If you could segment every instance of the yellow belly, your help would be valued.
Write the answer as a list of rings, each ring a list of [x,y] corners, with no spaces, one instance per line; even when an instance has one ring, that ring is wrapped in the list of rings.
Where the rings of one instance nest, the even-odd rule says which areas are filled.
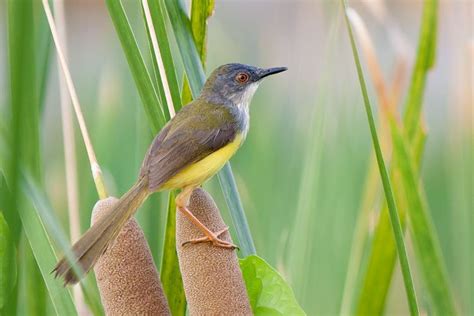
[[[243,140],[243,135],[239,133],[233,141],[220,149],[199,161],[185,168],[171,178],[160,187],[161,190],[184,188],[185,187],[193,186],[197,187],[207,180],[219,171],[229,159],[230,159],[240,146]]]

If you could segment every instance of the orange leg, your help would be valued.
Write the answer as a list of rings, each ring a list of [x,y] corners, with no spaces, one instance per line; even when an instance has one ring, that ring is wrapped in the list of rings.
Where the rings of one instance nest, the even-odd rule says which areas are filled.
[[[205,237],[193,239],[182,243],[182,246],[189,244],[195,244],[205,242],[211,242],[215,246],[225,248],[232,249],[239,248],[231,243],[218,238],[219,236],[228,230],[228,227],[216,233],[211,231],[203,224],[191,213],[187,207],[189,203],[189,200],[194,188],[185,188],[176,198],[176,205],[179,210],[198,228],[202,231]]]

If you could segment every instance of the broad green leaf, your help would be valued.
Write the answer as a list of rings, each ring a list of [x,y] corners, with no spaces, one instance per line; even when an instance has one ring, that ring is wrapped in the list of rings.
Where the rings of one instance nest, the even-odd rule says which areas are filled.
[[[345,0],[341,0],[343,4],[346,23],[355,63],[366,112],[374,150],[378,165],[391,222],[400,263],[405,286],[406,293],[411,315],[418,315],[419,311],[416,296],[413,279],[407,256],[406,248],[403,237],[403,232],[393,193],[392,187],[382,153],[369,99],[365,81],[359,58],[359,54],[356,45],[349,19]]]
[[[107,6],[126,57],[146,113],[153,131],[151,132],[156,133],[163,127],[166,122],[166,117],[153,84],[149,73],[146,67],[134,35],[120,0],[106,0]]]
[[[190,22],[186,14],[179,1],[171,0],[158,0],[165,1],[167,11],[174,33],[175,37],[185,69],[186,75],[194,98],[198,96],[205,81],[205,76],[203,66],[200,60],[199,54],[193,39]],[[219,181],[236,231],[239,244],[243,256],[247,256],[256,253],[255,247],[253,241],[242,204],[231,168],[228,162],[218,174]]]
[[[261,258],[255,255],[252,255],[240,260],[240,265],[250,301],[252,309],[255,315],[306,315],[296,300],[292,290],[277,271]]]
[[[180,271],[178,258],[176,250],[176,216],[175,193],[171,191],[169,195],[168,211],[163,250],[161,275],[161,279],[164,291],[168,301],[172,315],[185,315],[186,311],[186,300]]]

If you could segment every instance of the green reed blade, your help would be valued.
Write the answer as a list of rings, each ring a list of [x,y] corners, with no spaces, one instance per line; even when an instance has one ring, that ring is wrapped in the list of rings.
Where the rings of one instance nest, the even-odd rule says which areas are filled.
[[[387,119],[390,123],[392,138],[394,145],[394,162],[392,168],[392,178],[399,190],[396,195],[397,203],[406,205],[408,212],[401,211],[399,215],[403,224],[408,215],[417,259],[426,289],[430,297],[430,310],[438,314],[447,315],[455,314],[455,309],[436,233],[431,223],[427,205],[420,185],[417,180],[426,136],[421,121],[421,113],[424,88],[428,71],[433,66],[436,46],[436,22],[437,0],[430,0],[425,2],[416,63],[413,72],[406,107],[404,126],[406,130],[405,135],[392,116],[388,115]],[[386,214],[382,213],[378,223],[357,308],[357,314],[382,313],[395,265],[396,252],[393,238],[390,234],[389,220]]]
[[[175,199],[176,195],[175,192],[169,192],[168,209],[162,259],[161,279],[164,291],[168,301],[172,315],[186,315],[186,301],[182,279],[176,249],[176,210]]]
[[[381,150],[370,104],[364,77],[361,66],[358,53],[349,19],[347,15],[347,9],[345,1],[341,0],[343,4],[347,27],[353,54],[365,107],[374,148],[385,195],[390,215],[393,230],[395,238],[407,296],[409,304],[411,315],[418,315],[419,313],[413,281],[403,238],[403,234],[396,206],[390,181]]]
[[[157,93],[154,87],[149,73],[146,67],[131,27],[120,0],[106,0],[108,10],[113,22],[131,71],[134,79],[146,113],[153,131],[151,132],[156,133],[163,127],[166,122],[165,110],[163,108],[164,105],[160,103]]]

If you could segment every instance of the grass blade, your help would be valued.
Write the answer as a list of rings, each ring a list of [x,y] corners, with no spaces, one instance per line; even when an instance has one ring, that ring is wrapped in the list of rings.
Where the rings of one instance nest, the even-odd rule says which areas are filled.
[[[432,310],[435,314],[444,315],[456,315],[453,299],[444,265],[440,248],[432,222],[427,209],[426,199],[422,193],[417,174],[416,175],[414,161],[410,154],[401,132],[394,120],[391,120],[391,128],[394,141],[395,151],[395,158],[397,162],[397,166],[400,171],[402,185],[404,189],[409,207],[408,215],[410,223],[411,235],[415,249],[415,251],[426,288],[430,295]]]
[[[380,174],[387,203],[389,209],[390,217],[395,238],[401,267],[404,280],[407,297],[409,304],[411,315],[418,315],[419,313],[414,286],[403,238],[403,233],[400,222],[387,170],[385,165],[380,146],[369,100],[364,77],[360,63],[359,57],[348,16],[346,5],[344,0],[342,0],[343,4],[347,27],[356,66],[361,90],[363,97],[373,144],[376,156]]]
[[[35,258],[44,280],[55,311],[59,315],[77,315],[75,307],[73,303],[71,293],[67,290],[65,290],[60,280],[53,278],[51,274],[51,267],[54,267],[57,259],[48,237],[47,233],[42,224],[37,212],[34,208],[31,203],[23,199],[19,211],[24,229]]]
[[[162,60],[164,71],[164,73],[158,69],[158,63],[155,58],[155,71],[158,75],[158,86],[160,93],[164,94],[164,82],[161,78],[166,74],[166,82],[169,87],[172,103],[175,111],[178,111],[182,105],[179,86],[175,69],[175,66],[171,51],[169,39],[165,23],[165,18],[161,2],[159,1],[147,1],[149,8],[151,18],[156,36],[156,39],[158,44],[160,56]]]
[[[359,280],[355,290],[361,289],[359,300],[357,306],[356,314],[360,315],[371,314],[382,314],[387,294],[392,277],[397,255],[396,245],[394,240],[386,202],[380,213],[379,222],[384,224],[376,227],[376,233],[371,243],[372,255],[369,262],[362,262],[362,241],[368,238],[369,211],[373,209],[377,196],[378,185],[377,176],[377,164],[375,159],[371,159],[368,180],[372,183],[370,191],[365,192],[365,199],[361,209],[356,228],[357,236],[359,240],[359,254],[357,258],[350,258],[358,261],[352,263],[351,269],[356,263],[367,268],[364,278]],[[393,87],[388,87],[381,69],[373,43],[362,18],[353,9],[349,17],[359,40],[367,65],[368,70],[377,94],[377,99],[379,104],[381,121],[379,133],[382,140],[382,152],[386,155],[391,154],[391,146],[390,131],[387,122],[387,114],[394,112],[398,102],[397,93],[393,93],[391,98],[390,91],[396,91],[399,84],[396,80]],[[399,215],[402,228],[404,228],[405,211],[407,204],[400,189],[395,192],[396,203],[400,206]],[[390,177],[396,188],[400,188],[399,176],[396,178],[392,167]],[[346,298],[345,313],[348,313],[348,303]],[[354,269],[347,274],[356,274]],[[388,241],[390,246],[385,246]],[[355,238],[353,245],[357,242]]]
[[[164,0],[168,14],[181,55],[193,97],[198,96],[205,81],[205,76],[203,66],[197,49],[192,36],[190,22],[183,9],[177,1],[171,0]],[[256,253],[254,244],[242,205],[233,174],[229,163],[227,163],[222,170],[218,173],[219,181],[227,203],[237,235],[243,256],[247,256]]]
[[[68,257],[73,255],[69,250],[70,246],[68,239],[57,220],[45,194],[41,188],[32,177],[26,173],[22,176],[21,183],[21,188],[24,195],[28,202],[29,207],[34,211],[39,222],[46,235],[48,244],[51,249],[52,255],[48,255],[49,259],[51,256],[52,264],[46,265],[47,279],[52,280],[56,283],[61,285],[61,289],[63,293],[70,293],[69,289],[65,289],[60,280],[53,277],[50,270],[56,265],[57,257],[52,247],[51,237],[52,239]],[[102,314],[103,312],[102,308],[97,296],[96,296],[91,283],[89,283],[87,279],[81,281],[83,293],[89,304],[92,311],[96,314]]]
[[[218,176],[219,182],[225,198],[228,207],[231,213],[232,221],[236,230],[237,237],[239,241],[239,246],[241,249],[243,257],[256,254],[255,246],[252,239],[250,230],[240,198],[237,190],[237,186],[232,171],[230,163],[227,163],[219,173]]]
[[[420,33],[419,43],[415,67],[411,80],[404,119],[404,124],[407,136],[411,143],[416,138],[416,134],[420,132],[422,125],[420,122],[423,97],[427,74],[430,68],[434,65],[436,52],[437,15],[438,0],[426,0],[424,4],[422,22]]]
[[[38,25],[36,34],[37,38],[37,42],[38,50],[36,62],[37,64],[38,87],[39,87],[38,99],[40,104],[40,111],[42,111],[46,94],[46,86],[48,81],[49,69],[51,58],[51,44],[52,40],[50,31],[48,27],[48,23],[46,18],[43,14],[39,14],[38,19]],[[36,7],[35,9],[40,12],[42,11],[41,3],[39,1],[35,3]]]
[[[172,315],[186,315],[186,300],[184,290],[176,249],[176,216],[175,193],[171,192],[169,196],[168,211],[163,250],[161,276],[164,291],[168,301]]]
[[[205,65],[207,54],[207,22],[210,17],[213,13],[215,4],[215,0],[193,0],[191,7],[191,18],[190,18],[193,37],[197,50],[201,60],[202,64]]]
[[[193,38],[195,44],[204,70],[206,66],[206,55],[207,49],[206,45],[207,39],[207,21],[213,13],[215,4],[213,0],[193,0],[191,6],[191,10],[190,25]],[[182,93],[182,97],[183,103],[187,103],[191,102],[193,98],[188,79],[184,76]]]
[[[151,44],[151,48],[156,77],[157,77],[158,85],[162,100],[162,105],[167,104],[168,113],[170,118],[175,115],[175,110],[166,73],[164,67],[164,65],[159,46],[157,40],[157,38],[150,11],[148,4],[148,0],[142,0],[142,6],[149,42]]]
[[[165,2],[166,8],[173,30],[185,69],[186,75],[189,82],[193,98],[199,95],[206,78],[200,56],[199,54],[193,38],[190,22],[184,10],[181,6],[180,1],[166,0],[158,0]]]
[[[26,227],[20,212],[23,206],[23,197],[19,186],[20,170],[26,167],[36,178],[40,178],[39,133],[39,107],[37,74],[36,61],[36,31],[34,1],[8,1],[7,5],[8,13],[8,45],[10,92],[10,108],[11,118],[8,131],[10,131],[8,142],[11,154],[5,168],[8,175],[9,192],[4,192],[6,204],[3,209],[5,218],[10,228],[12,239],[11,246],[8,250],[11,268],[15,251],[15,247],[19,247],[20,238],[22,230],[26,231],[28,238],[35,232],[26,230],[34,227]],[[34,286],[28,286],[29,289],[36,288],[37,295],[22,298],[18,284],[18,278],[9,274],[8,283],[16,285],[8,298],[9,302],[1,312],[7,314],[17,314],[17,305],[28,307],[36,306],[40,308],[38,312],[45,312],[46,303],[45,286],[41,279],[37,280]],[[28,271],[35,277],[39,275],[38,268],[34,260],[28,261],[21,261],[22,266],[28,266]]]
[[[6,221],[4,218],[2,210],[0,208],[0,310],[3,310],[4,306],[8,302],[8,298],[15,285],[15,282],[8,282],[12,279],[16,279],[16,273],[17,275],[16,266],[16,253],[11,254],[11,244],[14,242],[11,238],[10,230]],[[4,181],[0,174],[0,181]],[[0,192],[2,191],[1,184],[0,185]]]
[[[140,96],[153,133],[157,133],[162,128],[166,122],[166,118],[165,114],[154,87],[149,73],[146,67],[124,9],[120,0],[106,0],[108,10],[114,24],[116,31],[121,43]]]
[[[431,300],[430,309],[439,314],[455,314],[454,304],[435,231],[429,216],[426,200],[419,184],[417,172],[420,168],[422,151],[424,146],[425,134],[421,120],[421,112],[423,92],[427,73],[434,63],[436,34],[436,1],[426,1],[420,35],[420,42],[416,65],[413,72],[404,123],[407,133],[403,134],[401,127],[397,125],[395,117],[389,110],[384,113],[388,120],[394,145],[394,162],[392,170],[392,178],[400,189],[397,195],[397,203],[406,205],[408,212],[399,212],[402,224],[408,214],[414,243],[416,256],[420,265],[423,279]],[[389,220],[386,214],[382,213],[377,229],[368,267],[357,310],[358,314],[373,314],[382,312],[394,268],[396,255],[395,245],[392,237],[389,232]]]

